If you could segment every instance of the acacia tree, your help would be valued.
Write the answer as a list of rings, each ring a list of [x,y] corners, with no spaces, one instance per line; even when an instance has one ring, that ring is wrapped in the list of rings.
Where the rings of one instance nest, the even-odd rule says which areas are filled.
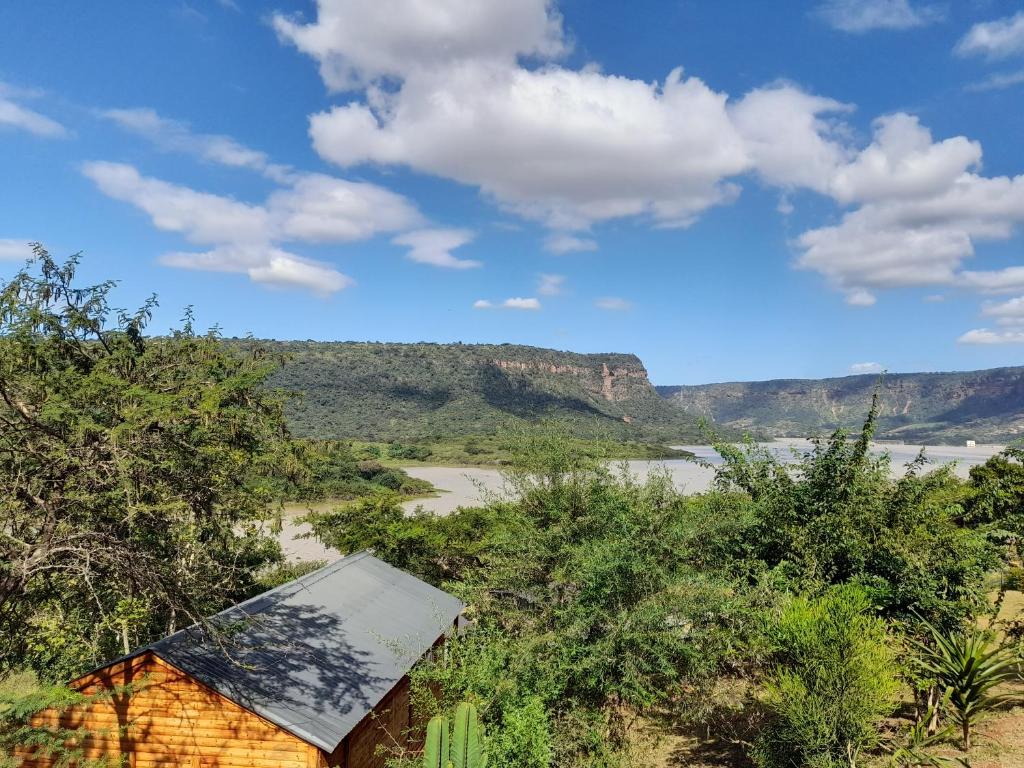
[[[60,265],[37,243],[33,261],[0,288],[0,638],[0,670],[28,662],[52,678],[68,674],[199,619],[247,591],[258,569],[281,555],[260,524],[270,510],[271,488],[258,480],[260,466],[278,452],[285,434],[280,399],[261,385],[275,364],[257,348],[223,347],[215,332],[197,335],[187,317],[182,328],[158,339],[143,336],[156,299],[132,313],[114,309],[109,302],[113,281],[80,288],[75,282],[77,256]]]

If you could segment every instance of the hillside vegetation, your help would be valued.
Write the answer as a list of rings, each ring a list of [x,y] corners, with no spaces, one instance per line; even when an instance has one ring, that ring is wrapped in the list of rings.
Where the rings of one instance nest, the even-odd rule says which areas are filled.
[[[297,394],[285,407],[290,428],[296,436],[319,438],[352,438],[373,441],[437,441],[453,437],[492,435],[505,424],[542,419],[564,422],[575,436],[649,441],[692,441],[698,438],[697,419],[668,405],[655,391],[639,358],[626,354],[580,354],[516,345],[420,344],[282,341],[265,343],[271,351],[285,355],[285,364],[270,378],[270,384]]]
[[[881,381],[881,404],[878,428],[878,437],[912,442],[961,444],[966,440],[990,443],[1007,443],[1024,437],[1024,366],[967,372],[886,374]],[[855,428],[880,377],[874,375],[862,375],[812,381],[796,379],[683,386],[658,386],[657,391],[690,417],[706,417],[728,427],[780,436],[801,437],[829,432],[837,427]]]

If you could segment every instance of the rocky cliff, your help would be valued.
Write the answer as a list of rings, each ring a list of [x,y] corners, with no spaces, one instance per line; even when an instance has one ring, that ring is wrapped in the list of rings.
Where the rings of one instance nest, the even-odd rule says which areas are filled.
[[[878,437],[909,442],[962,444],[966,440],[1003,444],[1024,437],[1024,366],[967,372],[891,374],[881,377],[881,410]],[[862,423],[879,377],[873,374],[818,380],[785,380],[657,387],[660,394],[688,415],[708,418],[727,426],[778,436],[805,436],[828,432],[839,426],[855,428]]]

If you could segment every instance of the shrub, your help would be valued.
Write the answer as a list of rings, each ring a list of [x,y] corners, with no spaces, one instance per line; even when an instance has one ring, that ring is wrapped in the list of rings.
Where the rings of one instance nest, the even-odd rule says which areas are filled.
[[[878,722],[891,711],[897,690],[896,664],[883,621],[873,615],[866,593],[859,587],[848,585],[831,589],[821,598],[796,597],[786,606],[769,632],[773,647],[774,665],[764,685],[765,702],[772,716],[754,747],[752,757],[761,768],[854,766],[860,752],[878,742]]]

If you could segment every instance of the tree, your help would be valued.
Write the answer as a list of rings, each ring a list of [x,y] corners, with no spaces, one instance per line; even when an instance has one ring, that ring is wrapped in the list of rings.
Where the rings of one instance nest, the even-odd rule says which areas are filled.
[[[75,283],[77,256],[60,265],[38,244],[33,261],[0,288],[0,637],[0,670],[25,662],[53,678],[65,677],[142,642],[198,620],[248,592],[260,567],[279,558],[279,549],[260,524],[267,516],[274,494],[262,478],[285,437],[280,398],[262,386],[275,364],[256,345],[225,350],[214,333],[195,334],[190,317],[167,337],[148,338],[143,335],[156,303],[152,298],[134,313],[114,309],[109,302],[114,282],[82,287]]]
[[[783,610],[769,633],[773,643],[773,664],[764,686],[766,704],[773,717],[756,742],[753,757],[762,768],[855,766],[861,752],[879,741],[878,723],[890,713],[898,691],[894,656],[884,622],[871,614],[870,600],[862,589],[849,585],[833,588],[819,598],[796,597]]]
[[[926,457],[922,454],[894,481],[888,455],[873,456],[869,449],[879,405],[876,396],[860,434],[853,440],[841,429],[826,439],[815,439],[812,449],[787,466],[772,453],[756,446],[715,445],[725,460],[717,470],[716,484],[720,490],[744,492],[752,501],[755,522],[749,530],[750,548],[742,554],[759,560],[768,568],[781,570],[804,592],[853,581],[863,584],[887,617],[915,623],[919,615],[948,628],[980,612],[986,604],[984,577],[998,562],[998,553],[983,531],[961,525],[963,487],[947,467],[925,472]]]

